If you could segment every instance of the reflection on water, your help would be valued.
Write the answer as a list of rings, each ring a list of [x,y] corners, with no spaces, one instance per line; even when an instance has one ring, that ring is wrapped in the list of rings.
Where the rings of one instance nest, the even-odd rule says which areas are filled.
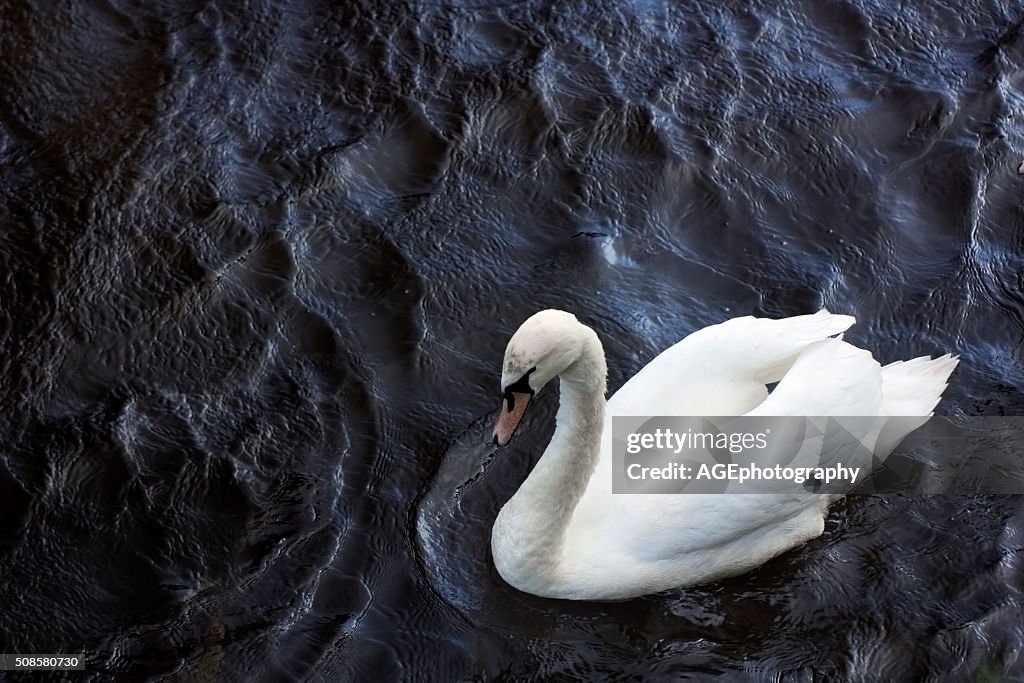
[[[791,2],[771,7],[636,2],[597,8],[526,5],[249,3],[245,9],[155,2],[143,7],[72,3],[41,14],[11,5],[1,9],[4,95],[0,100],[0,419],[0,652],[84,652],[93,676],[204,680],[851,679],[876,671],[893,680],[963,680],[1021,674],[1021,501],[1013,496],[859,496],[835,506],[823,537],[737,579],[621,603],[581,604],[531,598],[505,587],[489,562],[488,535],[495,514],[526,475],[552,428],[554,394],[539,399],[534,433],[499,453],[473,484],[454,490],[484,466],[503,344],[522,320],[544,306],[573,310],[605,340],[612,390],[685,333],[735,315],[786,316],[827,307],[859,318],[847,338],[885,361],[950,351],[963,357],[939,411],[954,416],[1022,414],[1023,267],[1018,74],[1023,59],[1018,11],[1008,4]]]

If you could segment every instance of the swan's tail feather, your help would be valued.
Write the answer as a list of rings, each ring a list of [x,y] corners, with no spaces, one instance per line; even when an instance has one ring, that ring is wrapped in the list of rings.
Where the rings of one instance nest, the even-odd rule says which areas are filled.
[[[881,414],[896,416],[930,416],[947,386],[949,377],[959,362],[958,356],[947,354],[935,359],[925,356],[905,361],[898,361],[882,367],[882,401]]]
[[[959,357],[947,354],[935,359],[926,356],[892,363],[882,368],[882,400],[879,414],[890,416],[880,431],[874,451],[877,457],[885,458],[906,435],[925,424],[931,415],[948,383],[949,377],[959,362]]]

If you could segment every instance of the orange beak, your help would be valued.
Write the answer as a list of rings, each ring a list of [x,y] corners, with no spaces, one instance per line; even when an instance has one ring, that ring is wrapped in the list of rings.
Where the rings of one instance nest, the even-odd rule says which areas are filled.
[[[495,445],[502,446],[507,444],[521,421],[531,397],[530,393],[509,392],[504,401],[493,432]]]

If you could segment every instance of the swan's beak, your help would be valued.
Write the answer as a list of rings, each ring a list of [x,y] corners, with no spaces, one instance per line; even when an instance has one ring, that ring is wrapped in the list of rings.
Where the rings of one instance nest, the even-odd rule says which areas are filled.
[[[495,445],[502,446],[507,444],[521,420],[526,410],[531,394],[515,392],[510,392],[504,400],[493,432]]]

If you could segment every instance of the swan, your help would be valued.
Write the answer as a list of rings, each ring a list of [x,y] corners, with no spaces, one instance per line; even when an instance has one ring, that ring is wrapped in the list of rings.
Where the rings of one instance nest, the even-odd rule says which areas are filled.
[[[874,455],[884,458],[907,433],[930,417],[959,359],[955,356],[923,357],[882,366],[869,353],[842,340],[842,335],[856,320],[826,311],[782,319],[740,317],[696,331],[658,355],[606,401],[606,363],[602,344],[594,331],[563,310],[544,310],[528,318],[512,336],[505,351],[501,375],[502,405],[493,432],[495,446],[507,445],[532,399],[554,376],[560,377],[560,398],[553,437],[527,478],[499,512],[491,530],[491,553],[499,575],[513,588],[542,597],[582,600],[620,600],[741,574],[821,534],[828,507],[840,495],[710,494],[612,494],[611,416],[718,416],[920,416],[907,429],[878,441]],[[765,384],[779,382],[770,394]]]

